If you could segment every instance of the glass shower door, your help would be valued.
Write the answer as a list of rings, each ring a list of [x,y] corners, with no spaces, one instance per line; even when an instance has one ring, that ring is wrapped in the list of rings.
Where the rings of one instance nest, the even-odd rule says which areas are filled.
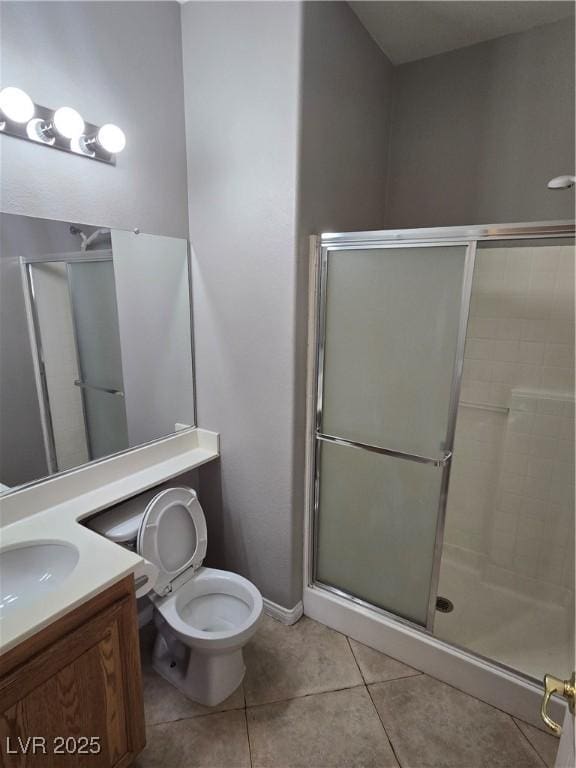
[[[474,257],[474,244],[464,243],[388,246],[367,244],[324,246],[321,257],[317,418],[316,423],[314,548],[315,578],[316,582],[431,629],[434,613],[444,508],[449,472]]]
[[[91,459],[96,459],[128,448],[128,440],[116,295],[112,258],[99,260],[71,262],[67,264],[76,345],[80,377],[75,383],[82,392],[87,440]]]

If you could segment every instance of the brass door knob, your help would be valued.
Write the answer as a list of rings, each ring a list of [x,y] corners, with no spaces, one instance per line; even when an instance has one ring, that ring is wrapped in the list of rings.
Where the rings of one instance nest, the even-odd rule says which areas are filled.
[[[571,713],[574,714],[576,705],[576,671],[572,676],[570,680],[561,680],[547,673],[544,678],[544,694],[541,706],[541,716],[546,725],[556,734],[560,735],[562,731],[562,727],[550,718],[547,711],[549,701],[553,694],[557,693],[567,699]]]

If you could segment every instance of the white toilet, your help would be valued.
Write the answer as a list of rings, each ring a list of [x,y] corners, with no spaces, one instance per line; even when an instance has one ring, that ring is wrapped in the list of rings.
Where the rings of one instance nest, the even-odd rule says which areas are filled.
[[[156,494],[147,493],[119,505],[90,521],[89,526],[108,538],[136,550],[146,560],[158,569],[157,579],[149,595],[154,605],[154,620],[158,630],[153,655],[153,665],[156,671],[191,699],[207,706],[215,706],[228,697],[242,682],[245,672],[242,648],[255,633],[263,610],[262,595],[252,583],[235,573],[202,567],[207,545],[206,521],[195,491],[187,487],[167,488]]]

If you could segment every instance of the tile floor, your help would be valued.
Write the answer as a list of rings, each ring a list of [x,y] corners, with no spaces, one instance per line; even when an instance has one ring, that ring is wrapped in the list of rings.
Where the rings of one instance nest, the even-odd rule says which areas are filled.
[[[243,686],[214,710],[192,703],[152,671],[150,661],[152,633],[147,629],[143,632],[142,652],[148,745],[135,764],[139,768],[375,768],[539,768],[553,766],[558,740],[484,703],[305,617],[289,628],[267,617],[245,652],[247,672]]]

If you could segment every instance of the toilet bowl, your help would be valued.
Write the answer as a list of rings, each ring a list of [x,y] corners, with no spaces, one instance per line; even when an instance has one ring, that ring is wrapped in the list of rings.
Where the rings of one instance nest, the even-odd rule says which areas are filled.
[[[262,596],[253,584],[238,574],[202,566],[207,546],[206,520],[194,490],[184,487],[166,489],[152,497],[148,494],[139,507],[137,498],[108,511],[91,522],[91,527],[111,539],[136,549],[143,558],[158,569],[157,579],[149,595],[154,605],[154,621],[157,631],[153,655],[153,668],[189,698],[205,706],[215,706],[230,696],[242,682],[245,672],[242,648],[255,633],[263,610]]]
[[[214,706],[228,697],[242,682],[245,672],[242,649],[255,632],[262,612],[262,598],[256,587],[247,580],[234,573],[201,567],[194,578],[167,597],[155,599],[155,623],[158,630],[153,656],[153,666],[159,674],[172,683],[190,698],[208,706]],[[182,654],[182,644],[189,650]]]

